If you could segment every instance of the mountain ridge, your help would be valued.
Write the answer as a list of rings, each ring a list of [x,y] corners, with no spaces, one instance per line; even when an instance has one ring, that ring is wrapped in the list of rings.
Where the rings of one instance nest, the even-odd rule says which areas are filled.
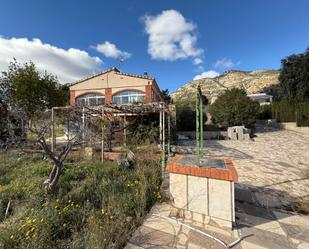
[[[191,100],[195,95],[198,84],[199,86],[200,84],[203,95],[204,93],[212,104],[219,94],[223,93],[226,89],[237,88],[242,88],[246,90],[247,94],[257,93],[261,92],[265,92],[269,93],[278,86],[279,82],[279,78],[280,70],[257,70],[251,71],[233,70],[229,70],[218,76],[214,78],[204,78],[192,81],[185,84],[170,95],[175,102]]]

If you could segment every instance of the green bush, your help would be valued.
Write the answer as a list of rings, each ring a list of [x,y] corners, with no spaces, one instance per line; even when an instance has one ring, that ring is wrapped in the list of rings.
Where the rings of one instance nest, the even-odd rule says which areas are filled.
[[[154,119],[149,118],[145,119],[141,118],[137,120],[136,120],[134,124],[133,124],[128,127],[127,142],[128,145],[136,145],[147,144],[158,143],[159,141],[159,122],[158,118]]]
[[[48,161],[43,161],[28,156],[14,157],[16,158],[6,157],[0,160],[0,198],[1,202],[0,211],[0,216],[3,221],[5,209],[9,200],[11,200],[11,207],[10,216],[0,225],[0,248],[45,248],[122,248],[135,229],[156,200],[161,198],[159,188],[161,183],[159,162],[149,160],[139,161],[134,169],[123,168],[111,162],[102,163],[96,160],[66,164],[59,183],[59,187],[54,193],[46,193],[42,185],[43,181],[47,178],[51,166]]]
[[[176,106],[177,120],[177,130],[184,131],[191,131],[195,130],[196,124],[196,113],[192,106],[191,106],[188,104],[179,104],[179,102]]]
[[[243,125],[249,128],[253,128],[255,123],[258,116],[259,108],[259,103],[250,99],[246,94],[245,90],[239,89],[233,88],[235,89],[226,90],[223,94],[219,95],[216,101],[210,106],[209,111],[213,122],[223,127],[226,127],[239,125]]]
[[[259,114],[258,117],[260,120],[264,120],[271,119],[272,117],[272,110],[271,105],[262,105],[264,106],[260,106],[259,110]]]
[[[196,107],[195,98],[193,101],[187,102],[178,101],[176,104],[176,112],[177,126],[177,130],[182,131],[195,131],[196,127]],[[208,103],[208,99],[205,97],[207,96],[202,96],[204,105],[205,107]],[[206,123],[207,119],[206,112],[203,113],[203,118],[204,124]]]

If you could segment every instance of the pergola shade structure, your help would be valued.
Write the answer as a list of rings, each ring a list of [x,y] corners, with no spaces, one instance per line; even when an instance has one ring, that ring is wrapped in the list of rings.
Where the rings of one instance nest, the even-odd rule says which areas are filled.
[[[174,108],[162,102],[158,103],[144,103],[140,102],[133,104],[129,103],[125,105],[121,104],[123,103],[115,104],[91,105],[93,106],[85,105],[82,106],[78,105],[74,106],[54,107],[52,109],[51,126],[51,151],[54,151],[56,147],[55,124],[55,110],[65,110],[67,116],[74,115],[81,120],[82,125],[81,132],[81,144],[85,147],[89,140],[88,138],[95,140],[90,143],[94,145],[100,142],[101,146],[101,159],[103,162],[104,156],[104,142],[108,145],[108,151],[112,150],[111,144],[112,138],[111,134],[118,132],[123,132],[123,142],[126,147],[127,128],[135,122],[138,117],[149,115],[158,115],[159,120],[160,140],[160,146],[162,153],[162,161],[161,159],[162,167],[162,175],[164,175],[165,169],[165,159],[166,150],[169,158],[170,156],[171,128],[171,113]],[[73,131],[70,131],[73,126],[70,122],[67,122],[67,139]],[[98,120],[103,120],[102,126],[98,126]],[[84,103],[90,100],[83,96],[86,99]],[[89,135],[93,130],[95,134]],[[143,92],[138,92],[141,97]],[[164,129],[166,128],[165,123],[167,123],[167,131]],[[90,95],[90,99],[94,97]],[[116,123],[119,125],[114,126]],[[167,149],[166,146],[166,141],[167,143]]]

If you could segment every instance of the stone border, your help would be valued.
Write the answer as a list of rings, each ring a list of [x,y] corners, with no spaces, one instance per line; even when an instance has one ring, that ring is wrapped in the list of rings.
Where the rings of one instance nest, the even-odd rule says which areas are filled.
[[[189,175],[201,177],[205,177],[214,179],[231,181],[236,182],[238,182],[238,175],[236,170],[231,160],[227,159],[224,159],[225,164],[227,167],[227,169],[220,169],[215,167],[199,167],[195,165],[183,165],[176,163],[184,156],[180,155],[175,155],[175,157],[168,163],[166,168],[167,172],[171,173]]]

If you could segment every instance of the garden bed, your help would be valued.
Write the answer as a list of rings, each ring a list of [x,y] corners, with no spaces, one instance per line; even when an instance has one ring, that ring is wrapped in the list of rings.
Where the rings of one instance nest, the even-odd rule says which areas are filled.
[[[47,178],[52,166],[48,160],[42,161],[40,156],[29,156],[15,153],[0,156],[0,248],[115,248],[122,248],[143,219],[145,215],[154,203],[161,198],[159,190],[161,182],[160,177],[160,165],[158,161],[152,160],[139,160],[135,168],[131,169],[118,167],[114,162],[106,162],[102,163],[98,160],[86,161],[79,158],[70,157],[61,176],[58,188],[52,193],[47,193],[43,186],[43,182]],[[9,200],[10,208],[6,218],[4,217]]]

